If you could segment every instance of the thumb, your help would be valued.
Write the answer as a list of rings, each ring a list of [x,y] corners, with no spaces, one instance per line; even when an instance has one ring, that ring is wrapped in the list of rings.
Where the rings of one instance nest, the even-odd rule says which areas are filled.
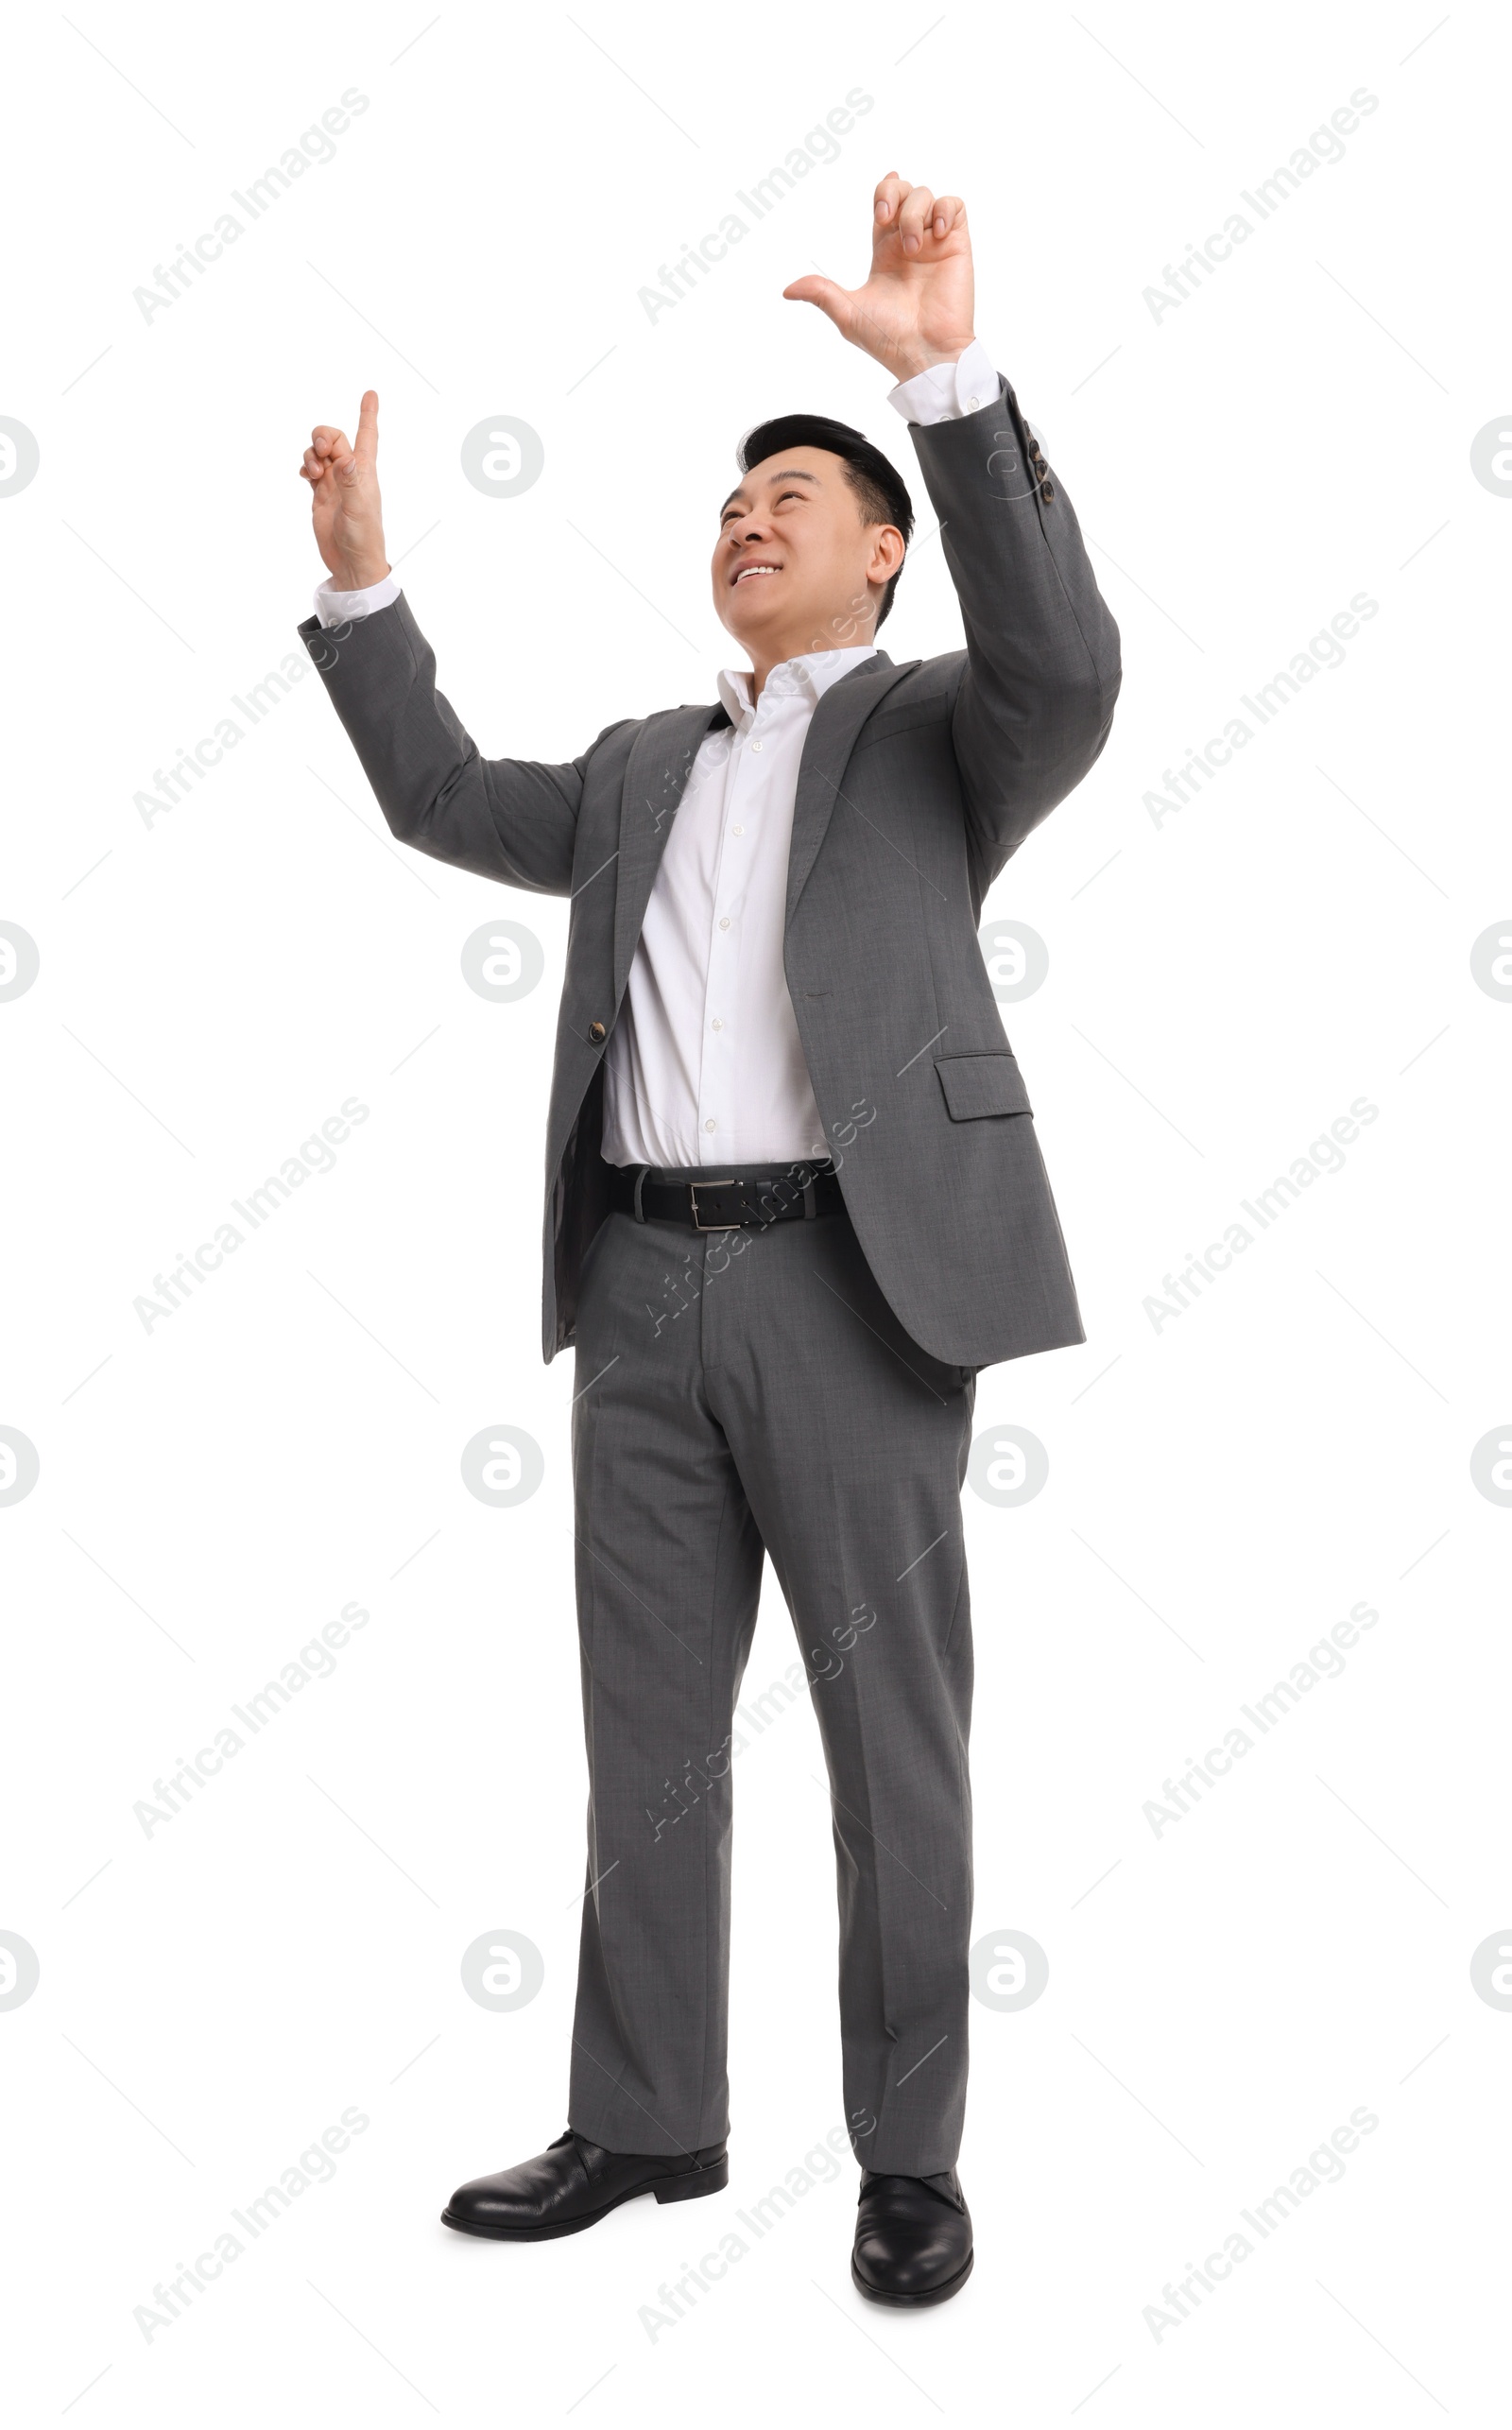
[[[843,332],[848,330],[854,315],[850,295],[834,282],[821,275],[807,275],[790,284],[782,291],[784,300],[805,302],[816,305]]]

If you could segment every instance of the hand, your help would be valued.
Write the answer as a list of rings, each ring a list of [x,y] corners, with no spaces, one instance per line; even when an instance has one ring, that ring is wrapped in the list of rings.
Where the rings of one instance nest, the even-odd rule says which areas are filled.
[[[337,590],[360,590],[377,583],[391,570],[385,552],[380,495],[376,469],[378,397],[371,389],[362,397],[354,447],[341,431],[326,424],[315,427],[300,473],[311,484],[313,526],[318,548]]]
[[[973,338],[973,272],[965,205],[956,196],[938,197],[888,172],[875,190],[871,273],[864,286],[849,292],[822,275],[800,278],[782,290],[785,299],[813,302],[827,315],[845,336],[902,380],[938,362],[956,359]]]

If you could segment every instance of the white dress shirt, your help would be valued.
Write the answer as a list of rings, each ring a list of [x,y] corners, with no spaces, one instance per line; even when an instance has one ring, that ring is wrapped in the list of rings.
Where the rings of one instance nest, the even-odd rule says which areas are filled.
[[[776,1165],[828,1152],[785,981],[783,945],[788,854],[799,764],[813,711],[829,686],[875,653],[873,646],[797,656],[773,669],[753,710],[747,672],[722,669],[717,689],[732,724],[708,734],[696,756],[659,865],[621,1009],[606,1051],[603,1153],[610,1163],[670,1167]],[[888,399],[906,421],[927,423],[966,415],[995,399],[1000,383],[979,340],[961,354],[893,388]],[[316,612],[323,627],[379,612],[401,595],[392,573],[367,590],[339,593],[327,581],[315,592]]]
[[[868,645],[796,657],[772,669],[753,711],[748,674],[727,669],[718,675],[719,695],[733,723],[707,736],[698,750],[667,837],[627,980],[625,1005],[607,1049],[603,1153],[611,1163],[679,1167],[716,1163],[729,1171],[824,1154],[827,1148],[782,970],[788,851],[799,763],[814,708],[829,686],[876,653]]]

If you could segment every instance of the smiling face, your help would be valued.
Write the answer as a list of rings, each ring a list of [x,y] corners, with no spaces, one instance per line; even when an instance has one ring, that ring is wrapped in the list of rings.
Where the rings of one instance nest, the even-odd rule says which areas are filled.
[[[822,650],[870,645],[885,586],[902,561],[905,543],[892,524],[868,523],[841,457],[806,444],[786,449],[750,469],[722,508],[712,566],[713,600],[722,624],[747,649],[761,677],[787,658]]]

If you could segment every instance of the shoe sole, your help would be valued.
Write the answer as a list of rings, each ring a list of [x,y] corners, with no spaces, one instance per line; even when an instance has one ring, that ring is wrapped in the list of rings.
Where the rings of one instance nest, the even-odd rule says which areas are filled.
[[[963,2266],[953,2278],[935,2287],[916,2293],[884,2291],[870,2284],[860,2273],[852,2257],[851,2275],[853,2283],[862,2295],[870,2301],[900,2308],[917,2308],[944,2302],[958,2292],[971,2273],[974,2262],[974,2246]]]
[[[448,2209],[440,2215],[442,2223],[458,2232],[497,2241],[547,2241],[587,2230],[625,2203],[651,2192],[659,2204],[698,2198],[727,2188],[729,2180],[729,2157],[717,2163],[670,2179],[649,2181],[630,2188],[593,2211],[572,2218],[537,2227],[493,2226],[464,2218]]]

